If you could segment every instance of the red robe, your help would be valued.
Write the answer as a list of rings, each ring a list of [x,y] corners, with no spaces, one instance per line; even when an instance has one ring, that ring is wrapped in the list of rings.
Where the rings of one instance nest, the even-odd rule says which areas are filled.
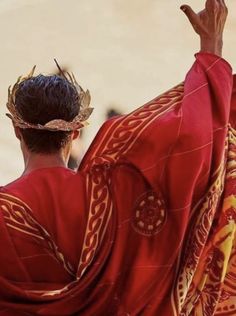
[[[234,179],[236,174],[236,133],[234,129],[234,93],[231,107],[232,81],[231,67],[222,59],[211,54],[201,53],[196,55],[196,61],[187,75],[185,82],[153,100],[130,114],[107,121],[100,130],[82,162],[79,172],[75,173],[64,168],[47,168],[37,170],[0,189],[0,240],[2,247],[0,266],[0,315],[86,315],[107,316],[142,315],[146,316],[207,315],[236,315],[236,276],[235,239],[236,199]]]

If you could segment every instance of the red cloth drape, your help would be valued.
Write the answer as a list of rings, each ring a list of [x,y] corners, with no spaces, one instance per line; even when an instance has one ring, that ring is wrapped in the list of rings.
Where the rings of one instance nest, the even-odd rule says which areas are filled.
[[[232,81],[231,68],[224,60],[211,54],[199,53],[184,83],[174,88],[128,115],[118,117],[105,123],[99,132],[82,162],[79,172],[75,174],[65,169],[43,169],[30,174],[1,189],[0,239],[5,251],[1,254],[0,273],[0,314],[13,315],[17,312],[32,315],[142,315],[146,316],[203,315],[233,315],[236,311],[236,291],[233,280],[236,274],[235,263],[234,155],[235,137],[233,112],[234,98],[231,105]]]

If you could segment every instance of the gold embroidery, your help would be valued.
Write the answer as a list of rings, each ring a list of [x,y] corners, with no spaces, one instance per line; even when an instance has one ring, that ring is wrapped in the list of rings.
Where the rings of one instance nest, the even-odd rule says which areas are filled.
[[[108,129],[99,143],[99,145],[90,156],[86,164],[82,169],[88,173],[87,180],[87,195],[90,201],[88,222],[78,269],[77,277],[80,278],[93,259],[101,242],[110,218],[111,216],[113,205],[109,190],[110,173],[109,172],[110,165],[126,154],[137,141],[141,135],[148,127],[155,120],[160,116],[169,111],[182,101],[184,86],[181,84],[174,88],[123,118],[117,119]]]
[[[8,194],[0,193],[0,208],[4,218],[7,227],[20,232],[26,234],[45,242],[51,252],[57,261],[60,262],[68,273],[74,276],[75,274],[72,266],[69,262],[65,260],[64,256],[61,252],[56,244],[53,240],[49,233],[35,220],[30,209],[24,202],[17,198]]]
[[[186,251],[186,256],[181,263],[182,268],[177,279],[172,303],[177,315],[187,316],[188,315],[203,315],[210,316],[215,315],[220,316],[236,314],[236,226],[236,205],[235,184],[234,182],[236,170],[236,165],[234,160],[236,155],[236,133],[230,126],[227,138],[228,149],[227,156],[227,164],[225,169],[225,157],[223,157],[215,179],[208,192],[204,200],[195,224],[192,230],[196,233],[189,239]],[[219,204],[221,199],[224,204]],[[224,189],[223,198],[222,200],[222,193]]]

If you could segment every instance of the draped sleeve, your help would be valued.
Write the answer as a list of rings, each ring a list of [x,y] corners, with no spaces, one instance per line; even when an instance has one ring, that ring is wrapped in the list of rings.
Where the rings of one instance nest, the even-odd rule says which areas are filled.
[[[89,217],[79,269],[79,276],[83,274],[92,263],[97,250],[103,245],[104,227],[114,233],[111,238],[112,254],[106,268],[105,278],[116,280],[118,298],[137,313],[150,303],[150,315],[171,315],[193,306],[198,292],[198,283],[194,283],[194,276],[199,277],[203,270],[202,262],[209,260],[207,255],[202,259],[201,255],[205,250],[222,197],[227,156],[232,86],[232,70],[229,64],[220,57],[206,53],[197,53],[195,62],[187,75],[184,83],[177,86],[129,114],[107,121],[102,127],[81,164],[80,171],[88,174]],[[220,294],[219,290],[210,307],[206,298],[200,308],[215,310]],[[147,291],[141,302],[137,299],[142,287]],[[124,277],[120,276],[123,266],[127,269]],[[174,278],[177,278],[176,286],[170,291]],[[128,295],[121,294],[121,287],[124,292],[129,291]],[[94,244],[94,237],[98,241]]]
[[[222,157],[229,119],[232,82],[231,68],[227,62],[216,56],[205,53],[198,53],[194,64],[186,77],[185,83],[177,86],[131,113],[108,121],[104,124],[87,153],[81,165],[80,170],[88,170],[95,166],[111,166],[125,163],[131,165],[138,170],[154,190],[161,190],[165,196],[171,208],[179,208],[198,200],[206,188],[211,171],[217,168]]]

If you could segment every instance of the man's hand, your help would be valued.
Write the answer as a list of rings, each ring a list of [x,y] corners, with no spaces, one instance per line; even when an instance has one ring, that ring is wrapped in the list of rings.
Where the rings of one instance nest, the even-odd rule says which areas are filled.
[[[222,55],[223,37],[223,33],[228,11],[224,0],[207,0],[205,5],[205,9],[197,14],[194,12],[190,6],[186,5],[181,6],[181,10],[185,13],[193,27],[196,33],[199,34],[201,41],[201,51],[205,52],[209,52],[220,56]]]

